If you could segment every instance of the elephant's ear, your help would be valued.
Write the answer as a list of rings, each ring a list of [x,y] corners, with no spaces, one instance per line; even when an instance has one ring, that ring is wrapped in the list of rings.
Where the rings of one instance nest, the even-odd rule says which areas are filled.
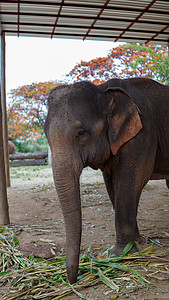
[[[120,88],[113,88],[110,87],[105,91],[106,95],[106,99],[109,104],[109,109],[108,124],[109,122],[108,134],[111,150],[114,155],[118,152],[119,148],[125,143],[134,137],[141,130],[143,126],[140,117],[141,113],[140,113],[139,109],[128,93],[124,89]]]

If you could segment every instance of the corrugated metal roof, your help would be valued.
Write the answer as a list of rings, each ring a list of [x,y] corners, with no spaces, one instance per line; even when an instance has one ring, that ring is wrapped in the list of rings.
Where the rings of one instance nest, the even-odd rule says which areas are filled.
[[[144,43],[150,42],[162,44],[169,44],[169,0],[124,0],[99,0],[95,1],[49,0],[2,0],[0,3],[0,16],[1,28],[6,35],[29,36],[57,38],[70,38],[98,40],[123,41],[132,41]]]

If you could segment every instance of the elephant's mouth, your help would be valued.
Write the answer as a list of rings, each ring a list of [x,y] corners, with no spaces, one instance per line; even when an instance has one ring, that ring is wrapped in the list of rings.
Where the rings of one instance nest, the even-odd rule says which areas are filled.
[[[93,157],[91,156],[90,155],[84,165],[84,167],[90,166],[88,167],[90,167],[94,170],[103,169],[108,165],[106,164],[110,165],[110,161],[112,160],[113,156],[112,154],[111,156],[111,152],[109,148],[108,150],[103,153],[104,154],[98,153],[100,154],[96,153]]]
[[[94,170],[96,170],[100,169],[100,166],[96,166],[88,165],[90,167]],[[86,167],[87,167],[87,166],[86,165]]]

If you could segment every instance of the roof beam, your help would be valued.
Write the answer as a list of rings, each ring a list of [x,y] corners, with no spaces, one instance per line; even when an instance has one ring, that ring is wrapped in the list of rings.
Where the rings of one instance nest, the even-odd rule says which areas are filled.
[[[166,26],[160,31],[155,34],[151,39],[151,41],[155,39],[158,35],[163,34],[165,33],[163,32],[169,28],[169,25]],[[146,43],[150,42],[150,39],[149,41],[148,39]],[[168,35],[168,32],[167,33]]]
[[[20,0],[18,0],[18,38],[19,36],[19,28],[20,14]]]
[[[137,2],[127,1],[125,7],[121,1],[112,1],[108,0],[100,1],[83,1],[47,0],[1,0],[1,9],[0,13],[3,27],[3,31],[9,34],[17,30],[17,35],[24,34],[38,36],[38,31],[40,36],[44,33],[45,36],[48,36],[50,30],[51,32],[50,37],[64,36],[74,38],[82,38],[83,40],[87,38],[91,39],[110,40],[116,41],[120,39],[128,41],[129,39],[133,41],[136,39],[145,42],[161,40],[163,42],[168,42],[169,25],[168,18],[169,8],[167,4],[169,0],[146,0],[144,6],[140,4],[140,0],[135,0]]]
[[[59,6],[60,8],[61,3],[59,2],[53,2],[47,1],[43,2],[39,1],[31,1],[27,0],[23,1],[24,0],[1,0],[0,2],[3,3],[5,3],[18,4],[18,1],[20,2],[20,4],[36,5],[43,6]],[[146,13],[147,11],[147,9],[138,8],[132,7],[125,7],[113,5],[109,5],[104,8],[104,10],[110,10],[134,12]],[[74,7],[78,8],[101,9],[103,8],[103,6],[98,4],[94,4],[90,3],[91,4],[74,3],[70,3],[66,2],[68,3],[64,3],[63,7]],[[168,14],[164,11],[162,10],[152,9],[147,13],[154,14]],[[163,1],[165,0],[157,0],[159,1]],[[167,0],[165,1],[167,2],[169,1]]]
[[[32,13],[24,12],[20,12],[19,15],[25,16],[40,17],[48,17],[55,18],[59,16],[58,13],[56,16],[56,14],[38,13]],[[135,23],[146,24],[163,25],[165,26],[168,25],[168,21],[160,21],[142,20],[134,20]],[[130,23],[134,21],[131,19],[116,18],[106,17],[100,17],[99,20],[104,21],[110,21],[125,22]],[[79,16],[62,14],[62,18],[73,19],[84,19],[93,20],[94,17],[88,16]],[[17,12],[13,12],[1,11],[1,14],[4,15],[17,15],[19,14]]]
[[[107,6],[109,4],[110,0],[107,0],[104,5],[101,9],[97,16],[94,20],[91,26],[88,30],[83,39],[83,41],[84,41],[90,32],[91,30],[94,26],[97,21],[100,17],[104,10]]]
[[[127,32],[138,33],[136,32],[143,33],[158,34],[167,35],[168,37],[168,32],[164,32],[169,26],[169,25],[166,25],[162,30],[157,33],[156,30],[150,30],[132,29],[126,29]],[[22,26],[39,27],[53,27],[53,24],[39,23],[38,23],[20,22],[19,25]],[[57,27],[59,28],[63,28],[82,29],[86,29],[86,30],[90,28],[90,26],[80,25],[81,26],[77,25],[58,24]],[[94,28],[95,30],[110,31],[122,31],[123,29],[124,28],[111,27],[107,27],[95,26]],[[2,25],[18,25],[18,23],[16,22],[6,21],[1,22]]]
[[[64,4],[64,0],[62,0],[62,2],[60,4],[59,13],[58,11],[58,16],[56,18],[54,26],[52,31],[51,38],[52,39],[54,32],[58,22],[62,9]]]
[[[119,40],[117,39],[119,39],[125,34],[126,30],[126,29],[130,29],[135,23],[137,21],[142,17],[144,13],[147,12],[148,12],[148,11],[154,4],[157,0],[152,0],[154,1],[150,1],[152,2],[146,7],[145,12],[143,12],[142,12],[136,17],[134,21],[132,21],[130,25],[124,30],[123,31],[115,41],[115,42]]]
[[[60,36],[67,38],[73,37],[77,38],[81,38],[85,35],[81,34],[77,34],[73,33],[74,34],[68,33],[62,32],[64,33],[58,32],[60,33],[56,33],[52,34],[59,37]],[[43,32],[36,31],[32,31],[20,30],[20,34],[24,34],[41,35],[51,35],[51,32],[47,32],[41,31]],[[90,34],[88,37],[93,38],[95,38],[103,40],[104,37],[112,40],[116,38],[116,36],[110,35],[103,36],[103,35]],[[145,43],[146,42],[145,40],[147,39],[139,37],[138,37],[134,36],[136,37],[121,37],[121,39],[132,41],[135,40],[141,41]],[[5,30],[6,33],[17,33],[17,30]],[[161,42],[166,43],[166,40],[160,39],[156,39],[157,42]]]

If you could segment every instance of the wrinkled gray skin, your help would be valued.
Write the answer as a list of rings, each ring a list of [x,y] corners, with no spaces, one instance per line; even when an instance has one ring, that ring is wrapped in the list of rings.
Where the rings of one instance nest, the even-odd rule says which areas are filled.
[[[8,148],[9,154],[15,154],[16,152],[16,148],[13,142],[12,141],[8,141]]]
[[[77,278],[81,238],[81,208],[79,186],[79,178],[83,168],[89,166],[95,169],[101,169],[110,199],[113,205],[115,212],[116,242],[111,255],[119,255],[128,242],[140,239],[136,218],[139,199],[143,188],[149,179],[169,179],[169,88],[148,79],[135,79],[122,80],[113,79],[97,87],[89,82],[84,82],[56,87],[49,96],[49,109],[44,129],[52,151],[52,164],[54,180],[64,217],[66,230],[66,248],[67,270],[68,279],[71,283],[76,282]],[[134,246],[133,251],[137,250]]]

